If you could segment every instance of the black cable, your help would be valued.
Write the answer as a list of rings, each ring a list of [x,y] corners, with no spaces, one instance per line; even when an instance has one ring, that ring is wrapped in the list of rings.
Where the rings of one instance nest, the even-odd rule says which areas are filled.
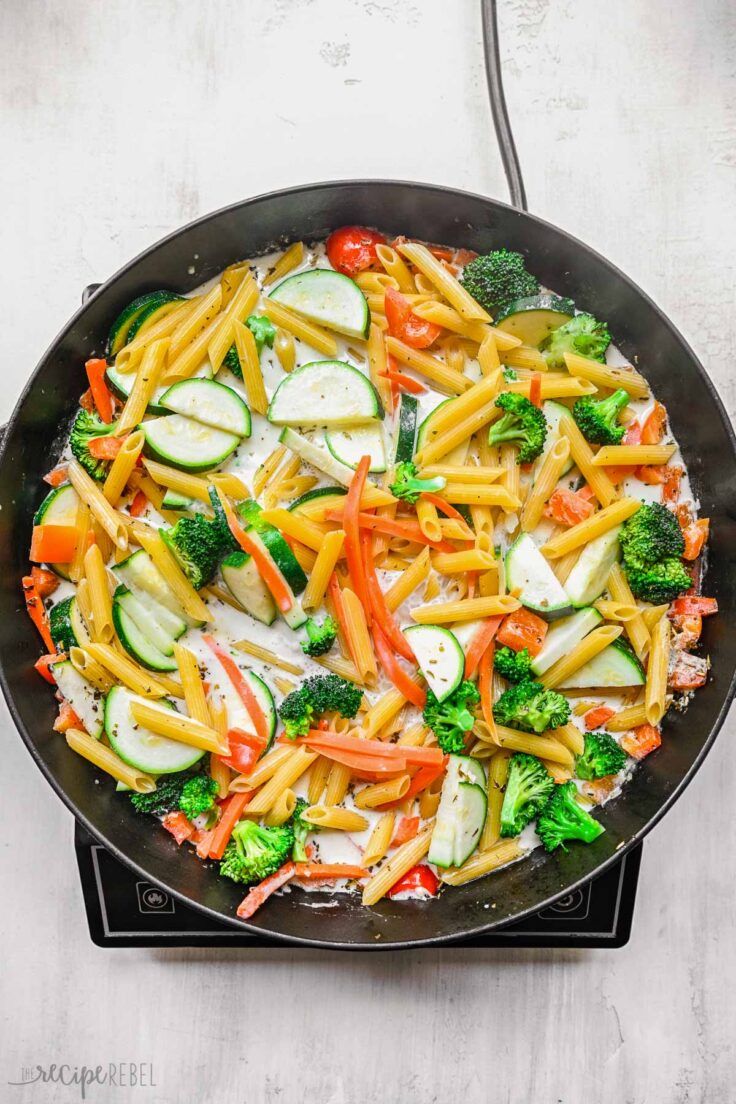
[[[495,131],[507,181],[511,203],[515,207],[524,211],[528,210],[525,189],[519,160],[508,115],[503,86],[500,56],[496,0],[481,0],[486,77]]]

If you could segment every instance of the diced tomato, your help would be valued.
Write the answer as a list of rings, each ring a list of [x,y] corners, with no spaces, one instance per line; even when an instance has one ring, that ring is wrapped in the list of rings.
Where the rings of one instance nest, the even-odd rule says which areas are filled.
[[[404,892],[422,890],[431,896],[436,896],[439,885],[439,880],[429,866],[425,864],[419,864],[413,867],[396,882],[387,893],[388,898],[393,898]]]
[[[58,587],[60,583],[59,577],[54,572],[35,566],[31,569],[31,576],[36,586],[37,593],[43,598],[50,596]]]
[[[648,724],[643,724],[635,728],[621,738],[621,745],[628,755],[635,759],[640,760],[644,758],[661,745],[661,736],[658,728]]]
[[[695,560],[700,553],[708,537],[709,531],[709,519],[699,519],[692,524],[687,526],[683,531],[683,536],[685,543],[685,548],[683,554],[683,558],[689,561]]]
[[[385,243],[385,237],[375,231],[360,226],[347,226],[334,231],[328,238],[326,244],[327,255],[332,267],[346,275],[352,277],[377,263],[376,245]]]
[[[426,348],[434,342],[442,331],[442,327],[421,318],[413,313],[407,299],[399,292],[388,286],[385,292],[385,309],[389,334],[397,338],[413,348],[420,349]]]
[[[129,507],[129,515],[136,518],[144,513],[148,505],[148,500],[144,491],[138,490],[132,500]]]
[[[669,611],[669,616],[674,617],[688,615],[693,615],[708,616],[718,613],[718,599],[692,595],[686,595],[676,599],[672,604]]]
[[[660,402],[655,402],[654,407],[646,419],[642,427],[641,432],[640,443],[644,445],[649,445],[658,444],[661,440],[665,430],[667,417],[665,408]]]
[[[696,646],[699,641],[702,631],[702,617],[698,615],[671,618],[673,626],[676,630],[672,638],[672,645],[674,649],[687,651]]]
[[[592,709],[585,713],[584,719],[586,730],[591,731],[606,724],[609,719],[615,714],[615,710],[606,705],[600,705]]]
[[[665,476],[662,491],[662,502],[665,504],[674,504],[677,500],[680,490],[680,486],[683,473],[683,469],[679,467],[666,466],[665,471]]]
[[[52,685],[56,685],[56,681],[50,668],[52,664],[59,661],[60,657],[57,653],[50,653],[40,657],[36,662],[34,666],[43,679]]]
[[[53,727],[55,731],[63,733],[72,728],[77,728],[84,731],[84,727],[81,720],[66,700],[61,702],[58,715]]]
[[[182,811],[175,811],[165,815],[162,821],[163,827],[172,834],[177,844],[180,845],[191,838],[195,831],[194,825],[188,819]]]
[[[615,786],[616,782],[616,775],[608,775],[598,778],[583,782],[582,787],[582,792],[593,800],[596,804],[600,804],[608,797]]]
[[[544,515],[561,525],[571,527],[588,518],[595,512],[594,504],[584,498],[580,494],[565,488],[558,488],[552,494],[544,510]]]
[[[532,657],[536,656],[542,648],[548,628],[548,623],[530,611],[522,607],[507,616],[496,636],[498,643],[506,645],[517,652],[527,648]]]
[[[91,389],[86,390],[80,398],[80,406],[88,413],[92,413],[95,409],[94,400]]]
[[[256,734],[249,733],[237,728],[228,729],[227,737],[231,754],[227,757],[219,756],[219,760],[239,773],[246,774],[250,773],[266,747],[266,742]]]
[[[68,480],[68,468],[66,464],[62,464],[53,469],[43,477],[44,481],[49,485],[53,487],[57,487]]]
[[[681,691],[697,689],[706,683],[708,668],[708,661],[704,658],[692,655],[685,651],[679,651],[674,664],[668,676],[668,686],[673,689]]]
[[[625,479],[635,474],[637,470],[636,466],[626,465],[619,465],[615,466],[607,466],[602,469],[608,477],[612,483],[616,485],[620,483]]]
[[[118,454],[126,438],[125,437],[105,436],[93,438],[88,442],[88,450],[91,456],[97,459],[106,460],[114,460]]]
[[[391,840],[390,847],[398,847],[412,839],[417,835],[420,823],[420,819],[417,815],[413,817],[402,817]]]
[[[638,421],[634,419],[628,426],[624,435],[622,443],[629,445],[635,445],[641,443],[642,428]]]

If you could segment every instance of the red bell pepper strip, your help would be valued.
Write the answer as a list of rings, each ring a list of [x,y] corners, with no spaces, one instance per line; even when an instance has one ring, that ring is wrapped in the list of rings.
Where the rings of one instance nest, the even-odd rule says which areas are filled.
[[[264,746],[268,744],[270,737],[270,729],[264,713],[254,693],[240,669],[231,657],[209,634],[205,634],[202,638],[218,659],[246,709]]]
[[[55,652],[56,648],[51,637],[46,613],[42,599],[32,576],[23,576],[22,585],[28,614],[39,632],[48,652]]]
[[[213,833],[208,854],[211,859],[221,859],[236,823],[238,822],[255,791],[243,791],[245,792],[232,794],[228,801],[222,805],[222,815]]]
[[[73,559],[78,539],[78,531],[74,525],[58,525],[50,523],[33,527],[29,559],[38,563],[68,563]]]
[[[402,817],[399,822],[389,846],[392,848],[398,847],[416,837],[418,833],[420,824],[420,816],[414,816],[412,817]]]
[[[216,756],[219,761],[241,774],[249,774],[267,747],[267,743],[258,735],[246,732],[237,728],[232,728],[227,731],[227,738],[230,749],[230,756]]]
[[[270,896],[290,880],[296,876],[296,864],[289,861],[266,879],[250,890],[237,909],[237,916],[241,919],[249,919]]]
[[[390,644],[397,653],[411,663],[416,663],[414,654],[406,638],[399,629],[391,612],[388,607],[375,570],[370,532],[364,530],[360,535],[360,540],[367,592],[372,616],[380,626]]]
[[[676,599],[670,607],[669,614],[670,617],[692,615],[707,616],[718,613],[718,603],[716,599],[707,597],[686,595]]]
[[[407,375],[397,370],[388,369],[385,373],[379,373],[381,377],[386,379],[400,389],[414,395],[426,393],[428,389],[420,382],[413,377]]]
[[[91,359],[86,362],[85,367],[94,403],[98,413],[103,422],[110,424],[113,419],[113,402],[111,393],[106,383],[105,376],[107,365],[105,359]]]
[[[139,489],[133,498],[129,506],[129,512],[130,516],[136,518],[142,515],[148,507],[148,499],[144,491],[140,490]]]
[[[442,327],[419,317],[412,312],[409,301],[397,290],[387,286],[385,293],[384,302],[389,335],[397,338],[410,347],[417,349],[423,349],[429,346],[438,338],[442,331]]]
[[[333,268],[352,278],[360,272],[377,264],[376,246],[385,243],[385,237],[378,232],[359,226],[344,226],[329,235],[326,242],[326,250],[328,259]]]
[[[45,681],[52,685],[56,686],[56,681],[50,668],[52,664],[60,661],[61,656],[55,653],[51,653],[42,656],[35,662],[34,667]]]
[[[495,644],[492,640],[481,658],[478,670],[478,688],[481,700],[481,709],[483,717],[491,732],[495,735],[495,720],[493,716],[493,667],[495,652]]]
[[[388,898],[392,898],[406,892],[422,890],[430,896],[436,896],[439,886],[439,880],[430,867],[425,864],[419,864],[413,867],[396,882],[387,893]]]

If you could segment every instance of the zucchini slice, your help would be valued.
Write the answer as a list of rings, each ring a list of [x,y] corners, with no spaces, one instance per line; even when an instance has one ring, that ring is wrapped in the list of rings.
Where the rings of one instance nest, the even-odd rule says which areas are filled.
[[[449,630],[439,626],[418,624],[407,627],[403,631],[417,660],[420,670],[439,702],[444,701],[461,683],[464,675],[465,657],[463,649],[454,634]]]
[[[175,511],[184,511],[189,509],[193,503],[194,499],[167,488],[162,500],[161,504],[164,509]]]
[[[132,593],[125,585],[121,584],[116,589],[113,596],[113,607],[117,604],[145,636],[149,638],[152,644],[167,656],[172,656],[174,643],[185,633],[187,627],[184,620],[176,617],[173,613],[150,598],[144,601]]]
[[[371,462],[369,469],[370,473],[382,473],[386,471],[386,454],[383,435],[380,424],[368,426],[360,426],[344,430],[325,430],[325,442],[331,454],[340,462],[344,464],[352,470],[356,469],[362,457],[366,455],[370,456]]]
[[[256,731],[255,724],[243,702],[227,678],[218,679],[218,692],[227,709],[228,728],[238,728],[251,733]],[[249,685],[266,719],[269,731],[269,746],[275,735],[277,726],[277,715],[272,692],[262,678],[252,671],[241,669],[241,673]]]
[[[114,321],[110,329],[107,342],[106,351],[108,356],[115,356],[124,346],[128,340],[128,335],[133,325],[142,316],[150,316],[151,312],[167,303],[179,300],[180,296],[168,291],[158,291],[145,294],[135,299],[124,308]]]
[[[529,534],[523,533],[510,547],[505,556],[505,569],[507,589],[518,597],[523,605],[549,620],[566,616],[572,612],[572,604],[564,588],[554,574],[549,564],[537,547]]]
[[[339,486],[325,487],[315,488],[306,492],[289,505],[288,509],[298,511],[302,507],[315,500],[326,497],[341,497],[347,494],[347,488]]]
[[[111,390],[123,401],[127,400],[131,389],[136,377],[136,373],[124,373],[120,371],[113,365],[109,365],[106,371],[106,380]],[[162,406],[159,400],[168,389],[165,385],[156,389],[146,408],[147,413],[160,415],[169,413],[168,409]],[[210,379],[212,374],[212,367],[208,363],[197,369],[191,381],[202,379]]]
[[[530,665],[534,675],[542,676],[551,666],[565,655],[589,633],[602,622],[602,615],[592,606],[553,623],[546,634],[543,646]]]
[[[395,464],[409,462],[413,459],[417,429],[418,399],[413,395],[401,393],[396,432]]]
[[[441,867],[462,865],[476,848],[485,823],[487,808],[486,780],[483,768],[479,761],[463,755],[450,755],[428,855],[429,862]]]
[[[69,659],[52,665],[52,671],[59,690],[79,718],[88,734],[98,740],[103,731],[104,709],[102,695],[77,671]]]
[[[126,344],[132,342],[135,336],[145,332],[167,315],[177,308],[185,300],[185,296],[173,295],[169,301],[161,304],[151,302],[135,319],[128,330],[126,337]]]
[[[49,524],[75,526],[76,522],[79,499],[76,492],[70,483],[65,483],[50,491],[38,508],[33,519],[34,526]],[[68,564],[49,564],[48,566],[58,575],[65,579],[69,579]]]
[[[159,404],[165,411],[182,415],[210,427],[242,438],[249,437],[251,432],[251,419],[250,412],[245,402],[233,389],[213,380],[186,379],[172,385],[160,397]]]
[[[445,399],[422,421],[417,430],[416,443],[416,451],[419,452],[423,447],[434,439],[436,435],[430,429],[430,419],[435,412],[455,400],[451,399]],[[469,440],[457,446],[443,457],[443,463],[462,466],[466,461],[470,443]]]
[[[277,612],[274,600],[259,573],[251,556],[239,549],[229,554],[222,562],[220,568],[223,580],[229,592],[245,611],[257,620],[270,626],[276,618]]]
[[[308,439],[291,428],[286,427],[279,436],[279,442],[285,446],[304,461],[325,475],[341,484],[347,489],[352,478],[352,472],[343,464],[335,459],[330,452],[325,449],[320,448]]]
[[[366,424],[385,416],[378,394],[370,380],[359,370],[342,361],[324,360],[306,364],[296,369],[282,380],[272,398],[268,410],[268,419],[275,424],[289,426],[334,426],[343,427]]]
[[[591,688],[595,687],[606,688],[623,687],[643,685],[646,680],[644,669],[636,656],[630,648],[619,640],[615,640],[596,656],[572,675],[556,689]]]
[[[585,546],[565,583],[565,588],[574,607],[578,608],[591,605],[605,590],[611,568],[618,560],[620,556],[619,534],[622,526],[617,526],[605,532]]]
[[[574,315],[574,305],[573,300],[546,293],[514,301],[502,308],[495,317],[495,326],[518,338],[527,346],[537,347],[551,332],[570,320]]]
[[[248,535],[251,539],[258,540],[272,560],[295,595],[299,594],[306,588],[307,578],[290,547],[279,530],[274,526],[260,518],[261,506],[254,500],[246,500],[237,507],[239,515],[248,523]]]
[[[71,596],[54,605],[49,612],[49,629],[53,641],[59,651],[68,652],[73,647],[82,645],[90,640],[89,634],[79,611],[77,600],[75,596]]]
[[[547,426],[547,432],[542,452],[535,463],[534,474],[535,479],[548,452],[560,437],[559,423],[563,416],[571,416],[571,410],[554,400],[547,400],[541,405]],[[561,471],[561,476],[567,474],[574,465],[573,459],[569,457]]]
[[[212,470],[223,464],[239,445],[241,438],[233,434],[207,426],[178,414],[171,414],[140,423],[138,427],[143,433],[145,439],[144,450],[147,456],[182,470],[196,473]]]
[[[132,605],[139,615],[145,608],[142,603],[132,604],[136,601],[130,592],[126,592],[133,601],[121,604],[116,593],[112,606],[113,625],[121,644],[131,657],[149,670],[166,672],[177,670],[177,662],[170,656],[173,651],[173,641],[169,654],[160,649],[140,627],[138,621],[134,621],[129,611]],[[146,619],[141,616],[141,621]]]
[[[367,338],[370,326],[370,313],[366,299],[358,285],[349,277],[329,269],[313,269],[289,277],[274,288],[269,297],[293,310],[312,321],[344,335],[362,340]]]
[[[114,567],[114,573],[143,603],[153,600],[158,607],[162,607],[179,620],[190,626],[200,626],[202,623],[188,617],[180,605],[175,595],[145,550],[140,549]],[[157,610],[157,615],[160,619],[164,616]]]
[[[130,711],[131,702],[138,702],[164,709],[174,709],[173,705],[166,701],[154,702],[134,694],[122,686],[114,686],[108,693],[105,704],[104,721],[105,731],[113,749],[124,762],[137,769],[156,776],[185,770],[197,763],[206,753],[202,750],[154,733],[135,722]]]

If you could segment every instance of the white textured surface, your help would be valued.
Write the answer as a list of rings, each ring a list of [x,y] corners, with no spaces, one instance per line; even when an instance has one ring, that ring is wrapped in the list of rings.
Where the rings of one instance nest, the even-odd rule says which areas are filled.
[[[730,1104],[734,1099],[734,912],[733,722],[729,723],[686,796],[646,842],[633,938],[621,952],[447,952],[368,957],[278,951],[253,953],[101,951],[88,942],[71,843],[71,819],[30,762],[3,711],[2,934],[0,1100],[41,1103],[80,1099],[74,1088],[9,1088],[25,1064],[154,1061],[156,1090],[89,1090],[92,1101],[215,1101],[219,1104],[319,1101],[329,1104],[529,1102],[536,1104]],[[4,419],[38,356],[77,304],[82,286],[106,276],[146,244],[198,215],[244,196],[306,180],[381,175],[449,183],[506,198],[485,101],[478,6],[473,0],[209,0],[109,0],[105,3],[7,0],[0,8],[1,143],[3,368],[0,414]],[[691,340],[734,410],[734,172],[736,168],[736,17],[725,0],[673,4],[668,0],[500,0],[508,96],[532,208],[602,250],[651,293]]]

